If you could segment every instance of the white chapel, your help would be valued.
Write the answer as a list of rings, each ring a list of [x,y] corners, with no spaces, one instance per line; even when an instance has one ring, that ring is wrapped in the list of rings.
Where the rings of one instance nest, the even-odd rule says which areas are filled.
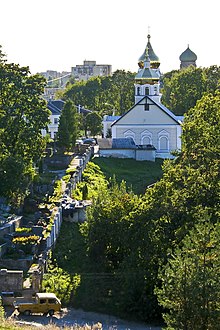
[[[155,158],[172,158],[172,152],[181,149],[181,126],[183,117],[176,116],[161,103],[160,84],[160,69],[159,71],[160,62],[158,57],[154,52],[150,42],[150,35],[148,35],[148,41],[143,54],[139,59],[138,63],[139,67],[138,71],[135,77],[135,104],[123,115],[114,121],[111,126],[112,134],[112,141],[123,140],[127,138],[133,139],[136,149],[147,150],[150,146],[154,148],[155,152]]]

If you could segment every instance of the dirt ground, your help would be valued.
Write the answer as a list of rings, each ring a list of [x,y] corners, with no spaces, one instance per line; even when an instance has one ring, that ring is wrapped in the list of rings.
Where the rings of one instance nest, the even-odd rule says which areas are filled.
[[[113,316],[91,312],[86,312],[80,309],[69,308],[65,308],[61,314],[57,313],[53,317],[40,315],[33,315],[27,316],[19,315],[10,307],[5,308],[6,316],[10,318],[11,317],[20,322],[30,322],[34,324],[39,327],[49,324],[53,323],[60,327],[78,325],[85,326],[86,324],[91,325],[97,324],[98,322],[102,324],[102,330],[161,330],[162,328],[157,326],[147,325],[147,324],[131,322],[120,319]]]

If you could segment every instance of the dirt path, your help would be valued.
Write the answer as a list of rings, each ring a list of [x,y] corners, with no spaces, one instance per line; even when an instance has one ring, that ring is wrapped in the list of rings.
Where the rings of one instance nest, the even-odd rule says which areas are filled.
[[[80,325],[82,326],[87,324],[92,325],[97,324],[98,322],[102,324],[102,330],[161,330],[162,328],[158,326],[153,326],[145,324],[126,321],[113,316],[98,313],[90,312],[86,312],[82,310],[78,309],[69,308],[64,310],[62,314],[57,314],[52,317],[39,315],[21,316],[19,315],[15,317],[16,320],[20,322],[33,322],[39,326],[53,323],[61,327],[66,326]],[[6,313],[7,317],[12,317],[14,318],[14,314],[12,309],[6,309]]]

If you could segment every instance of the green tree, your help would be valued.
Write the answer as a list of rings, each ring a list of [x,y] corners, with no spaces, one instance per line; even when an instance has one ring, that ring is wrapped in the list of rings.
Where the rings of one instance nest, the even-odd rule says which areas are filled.
[[[191,66],[187,68],[179,70],[175,70],[167,73],[162,76],[162,100],[163,104],[169,108],[177,115],[182,115],[188,111],[191,108],[195,106],[197,101],[206,93],[213,93],[220,88],[220,67],[214,65],[207,68],[195,68]]]
[[[114,179],[112,179],[107,187],[106,185],[102,185],[98,191],[98,194],[93,204],[89,210],[89,219],[86,227],[88,239],[88,250],[90,255],[93,260],[103,266],[107,270],[112,270],[117,269],[125,253],[127,244],[125,244],[124,237],[126,240],[126,232],[129,227],[129,212],[133,209],[138,198],[132,193],[127,193],[125,181],[118,185]]]
[[[73,84],[69,84],[63,96],[64,99],[71,99],[74,104],[80,104],[89,109],[98,112],[102,115],[104,110],[106,110],[106,103],[113,104],[112,108],[117,109],[118,113],[115,114],[121,114],[128,110],[132,106],[134,102],[134,78],[135,74],[121,70],[117,70],[112,76],[104,77],[96,77],[92,78],[85,82],[76,82]]]
[[[115,109],[119,109],[119,113],[115,113],[118,115],[122,115],[123,114],[130,109],[134,102],[134,82],[135,74],[130,72],[126,72],[123,70],[118,70],[113,74],[112,79],[112,99],[107,102],[115,104]]]
[[[198,213],[200,209],[206,208],[212,222],[214,223],[219,221],[220,171],[219,152],[220,153],[219,133],[220,125],[220,96],[217,92],[216,96],[210,95],[204,95],[202,99],[197,103],[196,107],[190,110],[186,115],[183,127],[183,137],[182,135],[183,146],[181,154],[173,161],[166,161],[163,166],[164,175],[162,179],[149,189],[139,202],[138,209],[134,210],[130,213],[132,226],[129,232],[129,242],[131,247],[131,253],[127,253],[127,258],[123,260],[122,268],[126,270],[135,268],[138,273],[142,275],[142,282],[136,283],[139,290],[140,304],[134,291],[130,298],[133,296],[133,300],[127,300],[130,304],[129,309],[136,307],[142,318],[147,318],[151,313],[155,315],[159,312],[154,295],[154,286],[157,285],[157,274],[159,265],[167,264],[167,251],[179,246],[184,238],[199,220]],[[129,285],[129,277],[123,283]]]
[[[207,92],[213,93],[218,89],[219,91],[220,87],[220,67],[216,65],[214,65],[207,68],[204,68],[205,86],[206,93]]]
[[[162,286],[156,290],[158,297],[159,303],[165,308],[164,319],[170,329],[186,330],[191,329],[199,330],[218,329],[220,320],[220,286],[219,282],[220,270],[220,243],[219,239],[220,231],[220,227],[219,222],[213,225],[210,218],[205,210],[198,210],[199,221],[197,218],[198,224],[187,234],[182,243],[182,247],[175,249],[173,253],[171,252],[166,265],[160,270],[159,277]]]
[[[77,110],[72,101],[68,100],[65,104],[60,117],[58,129],[57,138],[58,146],[64,149],[65,150],[71,150],[75,144],[78,133],[79,122]]]
[[[34,165],[40,158],[45,147],[45,139],[42,137],[41,130],[44,129],[49,121],[49,111],[46,107],[45,101],[41,98],[45,85],[45,79],[38,75],[30,75],[29,67],[21,67],[16,64],[10,64],[4,59],[4,55],[1,54],[0,69],[0,179],[1,183],[0,188],[0,194],[14,200],[15,203],[22,199],[28,191],[28,187],[32,181],[34,173]]]
[[[164,84],[163,91],[162,102],[177,115],[182,115],[186,112],[191,108],[195,106],[197,100],[201,98],[204,91],[204,77],[202,68],[196,68],[191,66],[187,68],[177,71],[172,74],[171,79],[168,78],[164,78]]]
[[[101,133],[102,129],[102,118],[99,114],[95,112],[92,112],[87,114],[84,121],[85,125],[85,134],[87,137],[87,131],[90,131],[90,133],[93,137],[94,136]]]

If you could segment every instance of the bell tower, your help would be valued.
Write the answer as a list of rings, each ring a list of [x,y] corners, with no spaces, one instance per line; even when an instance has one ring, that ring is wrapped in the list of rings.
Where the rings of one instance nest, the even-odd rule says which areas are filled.
[[[154,99],[155,101],[160,103],[161,95],[159,90],[160,88],[160,74],[159,67],[160,63],[159,59],[154,52],[150,42],[150,36],[148,33],[148,42],[146,46],[145,50],[141,57],[139,58],[138,63],[139,69],[135,77],[135,104],[141,100],[144,96],[148,95]]]

